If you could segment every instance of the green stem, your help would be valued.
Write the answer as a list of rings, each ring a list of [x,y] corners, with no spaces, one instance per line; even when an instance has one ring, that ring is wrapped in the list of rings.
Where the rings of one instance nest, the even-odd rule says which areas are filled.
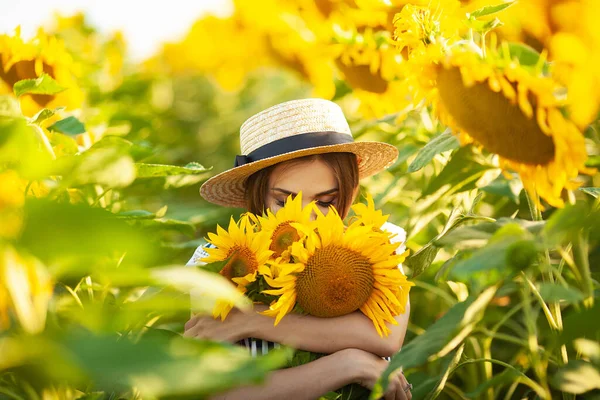
[[[536,392],[540,398],[545,399],[550,399],[551,397],[549,390],[546,389],[510,364],[503,362],[499,360],[493,359],[481,358],[483,359],[477,359],[467,360],[462,362],[455,367],[455,369],[459,368],[465,364],[480,362],[485,362],[500,365],[504,367],[515,371],[520,375],[518,379],[524,384],[528,386]]]
[[[573,253],[574,262],[581,276],[582,280],[583,291],[586,296],[583,304],[587,307],[592,307],[594,302],[594,287],[589,264],[588,255],[588,240],[587,235],[580,231],[575,238],[572,249]]]

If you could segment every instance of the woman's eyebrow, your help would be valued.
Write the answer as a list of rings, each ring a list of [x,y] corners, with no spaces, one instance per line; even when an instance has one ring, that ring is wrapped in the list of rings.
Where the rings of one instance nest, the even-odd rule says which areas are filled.
[[[317,197],[332,194],[337,192],[340,190],[337,188],[334,188],[318,193],[314,196]],[[295,196],[298,194],[281,188],[273,188],[270,190],[275,191],[277,191],[287,195],[291,195]]]

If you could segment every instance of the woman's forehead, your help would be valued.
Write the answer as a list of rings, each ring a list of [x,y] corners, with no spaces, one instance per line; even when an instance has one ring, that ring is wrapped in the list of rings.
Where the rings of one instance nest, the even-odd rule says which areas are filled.
[[[269,186],[270,190],[277,189],[291,193],[297,193],[301,191],[305,197],[310,198],[326,192],[330,192],[334,189],[338,189],[337,184],[337,180],[332,170],[327,164],[320,160],[314,160],[307,162],[300,162],[280,165],[273,170],[269,182]]]

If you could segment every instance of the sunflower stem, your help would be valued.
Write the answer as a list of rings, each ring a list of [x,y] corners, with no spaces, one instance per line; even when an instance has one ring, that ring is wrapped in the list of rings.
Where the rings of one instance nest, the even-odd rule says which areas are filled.
[[[588,241],[587,234],[583,232],[579,232],[574,239],[572,249],[574,262],[581,276],[583,289],[586,296],[584,300],[584,305],[587,307],[592,307],[594,302],[594,288],[588,258]]]

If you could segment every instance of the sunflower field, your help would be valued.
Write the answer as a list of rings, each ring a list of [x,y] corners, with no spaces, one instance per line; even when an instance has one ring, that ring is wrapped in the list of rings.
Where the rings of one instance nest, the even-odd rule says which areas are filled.
[[[361,193],[372,195],[376,206],[407,231],[405,270],[412,287],[410,320],[407,337],[369,398],[377,399],[387,385],[389,373],[401,367],[413,387],[413,399],[600,399],[600,174],[600,1],[591,0],[236,0],[230,17],[202,16],[179,42],[164,43],[156,54],[141,62],[132,62],[122,33],[103,34],[82,15],[58,16],[31,39],[16,31],[0,36],[0,399],[203,398],[239,385],[262,382],[268,372],[285,366],[294,351],[285,347],[253,359],[243,347],[181,337],[190,313],[190,290],[201,290],[206,298],[249,310],[252,304],[219,274],[184,266],[205,236],[244,210],[220,208],[203,201],[197,192],[200,184],[214,173],[229,169],[238,150],[239,127],[248,117],[275,104],[292,99],[318,97],[333,100],[343,108],[356,140],[378,140],[398,146],[400,156],[391,168],[362,182]],[[210,315],[209,303],[194,305]]]

